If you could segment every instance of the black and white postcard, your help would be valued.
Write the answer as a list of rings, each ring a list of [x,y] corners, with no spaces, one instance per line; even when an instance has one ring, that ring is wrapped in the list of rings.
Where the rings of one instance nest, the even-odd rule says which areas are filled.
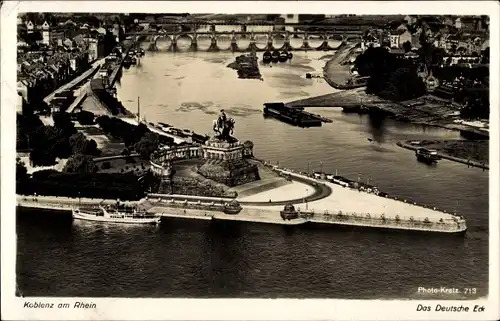
[[[349,2],[71,1],[3,1],[1,9],[2,318],[9,320],[494,320],[499,318],[498,246],[499,232],[498,133],[499,5],[495,1],[453,2]]]

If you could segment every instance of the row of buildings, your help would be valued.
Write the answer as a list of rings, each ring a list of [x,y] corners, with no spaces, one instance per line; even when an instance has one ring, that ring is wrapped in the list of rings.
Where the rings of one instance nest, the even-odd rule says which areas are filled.
[[[421,40],[424,36],[426,41],[431,43],[437,48],[442,48],[447,52],[453,54],[459,53],[463,55],[473,55],[473,53],[479,54],[489,46],[489,33],[488,29],[489,23],[487,18],[482,16],[466,17],[436,16],[407,16],[402,20],[395,20],[387,24],[382,28],[369,28],[366,32],[363,46],[366,47],[371,44],[380,45],[384,42],[392,48],[404,49],[408,51],[412,49],[417,49],[421,47]]]
[[[18,35],[17,84],[20,102],[39,102],[54,90],[90,68],[92,62],[109,54],[118,41],[122,40],[124,34],[121,25],[96,27],[92,27],[85,23],[75,23],[70,19],[57,23],[45,21],[37,24],[30,20],[24,20],[20,17],[18,21]]]

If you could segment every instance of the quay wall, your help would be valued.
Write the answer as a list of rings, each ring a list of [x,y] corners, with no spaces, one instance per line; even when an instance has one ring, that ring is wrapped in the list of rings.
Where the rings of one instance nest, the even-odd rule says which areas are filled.
[[[185,208],[170,208],[167,204],[155,203],[148,211],[166,218],[209,220],[217,220],[284,225],[316,224],[373,228],[391,229],[413,231],[452,233],[462,233],[466,231],[467,227],[464,219],[446,220],[442,222],[414,220],[404,218],[376,217],[369,214],[355,213],[344,213],[340,211],[329,213],[316,213],[312,211],[299,212],[299,219],[283,220],[278,209],[268,209],[248,206],[244,206],[239,214],[226,214],[222,212],[209,210]],[[90,199],[82,198],[83,199],[60,197],[17,196],[17,207],[70,211],[73,207],[80,205],[93,206],[100,204],[113,205],[117,200]],[[141,202],[121,202],[128,205],[138,204]]]
[[[489,165],[475,161],[469,160],[464,159],[445,154],[442,153],[438,151],[438,156],[444,159],[446,159],[471,166],[489,170]],[[397,142],[397,145],[403,148],[415,151],[420,148],[426,146],[416,146],[403,142]]]

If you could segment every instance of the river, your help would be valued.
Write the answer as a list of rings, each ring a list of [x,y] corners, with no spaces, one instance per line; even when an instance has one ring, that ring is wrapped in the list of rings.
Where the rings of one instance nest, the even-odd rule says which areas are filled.
[[[413,152],[395,146],[396,141],[411,139],[459,139],[459,132],[343,113],[337,108],[313,108],[317,112],[334,121],[319,128],[300,129],[262,116],[262,103],[272,101],[288,101],[335,91],[322,80],[304,78],[306,72],[320,72],[325,62],[320,52],[296,52],[291,62],[261,67],[263,81],[238,79],[236,71],[225,67],[235,58],[232,53],[160,53],[146,53],[138,66],[125,70],[117,88],[118,97],[126,107],[136,113],[139,95],[141,115],[151,122],[163,122],[202,133],[210,133],[213,120],[221,109],[236,120],[235,135],[241,140],[253,140],[255,156],[298,170],[323,170],[356,179],[368,180],[389,194],[464,215],[470,228],[464,238],[457,237],[363,231],[300,228],[288,230],[275,226],[241,223],[169,222],[158,228],[127,228],[72,222],[55,214],[43,219],[26,211],[18,213],[18,283],[24,295],[146,297],[315,297],[374,299],[379,298],[441,298],[445,299],[476,298],[487,294],[488,282],[488,172],[444,160],[433,166],[417,163]],[[420,286],[476,288],[476,295],[429,296],[416,293]]]

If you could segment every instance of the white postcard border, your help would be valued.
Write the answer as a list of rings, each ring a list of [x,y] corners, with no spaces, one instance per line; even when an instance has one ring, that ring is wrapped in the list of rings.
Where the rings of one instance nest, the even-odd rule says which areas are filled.
[[[396,14],[490,14],[491,88],[499,88],[499,5],[494,1],[446,1],[352,2],[326,2],[321,1],[301,2],[262,1],[244,2],[215,2],[201,1],[197,2],[123,1],[42,1],[10,2],[3,2],[1,10],[1,161],[2,186],[1,219],[2,278],[1,291],[2,319],[9,320],[193,320],[324,320],[328,319],[349,320],[494,320],[499,318],[499,257],[498,253],[499,235],[499,151],[498,147],[499,103],[498,90],[490,90],[491,115],[490,128],[490,198],[489,294],[487,298],[471,301],[435,301],[413,300],[398,301],[358,300],[304,300],[182,299],[54,298],[18,298],[14,297],[15,287],[16,238],[15,231],[15,108],[17,95],[15,62],[16,52],[16,24],[17,12],[129,12],[252,13],[317,13]],[[486,306],[486,311],[479,313],[416,312],[417,304],[434,306],[438,304],[445,305],[469,306],[472,310],[475,305]],[[28,309],[23,307],[26,301],[58,304],[67,302],[73,305],[78,301],[97,304],[97,309]]]

